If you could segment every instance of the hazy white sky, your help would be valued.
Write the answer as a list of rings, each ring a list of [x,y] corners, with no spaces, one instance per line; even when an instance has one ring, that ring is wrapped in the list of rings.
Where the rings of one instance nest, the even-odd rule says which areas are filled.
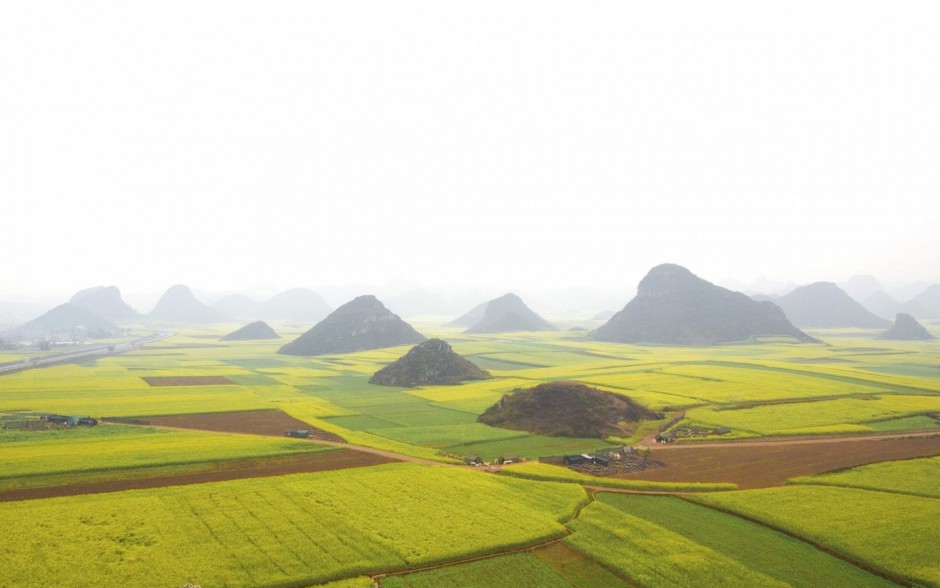
[[[940,2],[919,2],[439,2],[36,2],[0,3],[0,187],[4,249],[0,295],[73,291],[100,283],[156,292],[178,282],[206,290],[240,289],[263,283],[285,287],[351,283],[378,284],[397,278],[430,285],[466,284],[508,290],[559,285],[629,289],[658,262],[678,262],[709,281],[770,279],[806,283],[868,273],[886,281],[940,281]]]

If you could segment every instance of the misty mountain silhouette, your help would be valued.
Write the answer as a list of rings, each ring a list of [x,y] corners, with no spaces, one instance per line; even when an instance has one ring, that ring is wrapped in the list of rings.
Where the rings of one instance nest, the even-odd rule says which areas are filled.
[[[940,284],[933,284],[916,296],[912,298],[909,302],[913,304],[925,311],[923,315],[913,315],[922,318],[935,318],[940,317]],[[906,306],[903,310],[907,311]]]
[[[190,288],[184,285],[174,285],[167,290],[158,301],[155,307],[147,316],[152,319],[172,322],[189,323],[208,323],[225,321],[228,317],[218,310],[208,306],[196,299]]]
[[[293,341],[281,347],[278,352],[282,354],[307,356],[368,350],[422,342],[426,338],[399,317],[388,310],[374,295],[360,296],[338,308],[309,330]]]
[[[768,301],[755,301],[743,294],[720,287],[698,277],[685,268],[674,264],[664,264],[652,268],[639,284],[636,296],[606,323],[588,335],[598,341],[684,345],[706,345],[742,341],[758,336],[787,336],[802,342],[818,342],[791,324],[779,307]]]
[[[489,301],[485,301],[477,305],[467,312],[447,324],[450,326],[471,327],[477,324],[484,316]]]
[[[492,333],[526,331],[535,331],[556,330],[555,326],[543,319],[537,314],[527,307],[520,297],[512,293],[508,293],[486,303],[482,316],[478,322],[464,332],[469,333]]]
[[[828,282],[819,282],[798,288],[776,300],[790,321],[800,327],[847,327],[870,328],[890,326],[890,321],[875,315],[853,299],[834,283]]]
[[[17,330],[19,334],[30,334],[43,335],[64,334],[96,338],[107,337],[118,331],[117,327],[109,321],[82,307],[69,302],[58,306],[38,317],[20,326]]]
[[[98,286],[79,291],[70,298],[70,303],[83,308],[100,317],[111,320],[131,319],[140,316],[136,311],[124,302],[119,289],[115,286]]]

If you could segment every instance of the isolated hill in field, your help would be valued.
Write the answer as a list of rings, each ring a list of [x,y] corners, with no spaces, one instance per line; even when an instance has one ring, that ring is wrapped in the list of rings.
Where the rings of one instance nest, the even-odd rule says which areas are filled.
[[[877,316],[888,319],[895,316],[903,305],[884,291],[880,291],[872,294],[864,299],[859,299],[865,308]]]
[[[555,326],[545,320],[526,306],[520,297],[512,293],[508,293],[500,297],[489,301],[486,305],[482,319],[464,332],[471,333],[492,333],[526,331],[535,331],[556,330]]]
[[[196,299],[190,288],[184,285],[174,285],[165,292],[158,301],[155,307],[149,314],[149,318],[164,321],[186,323],[207,323],[225,321],[228,317],[218,309],[210,307]]]
[[[880,339],[903,340],[927,340],[935,338],[911,315],[903,313],[898,313],[894,325],[879,336]]]
[[[427,339],[398,316],[390,312],[374,295],[360,296],[338,308],[309,330],[293,341],[281,347],[278,354],[309,356],[336,353],[342,353],[419,343]]]
[[[632,432],[627,424],[643,420],[656,420],[662,418],[662,414],[651,411],[627,397],[607,392],[582,384],[564,381],[543,383],[529,389],[517,389],[508,394],[478,417],[478,422],[493,426],[553,436],[600,438],[611,436],[629,436]]]
[[[305,288],[293,288],[279,293],[261,304],[260,315],[263,319],[274,320],[287,320],[311,323],[322,320],[330,313],[331,309],[322,296],[316,292]]]
[[[606,323],[589,334],[591,338],[601,341],[629,343],[647,343],[677,345],[707,345],[747,340],[756,336],[782,336],[791,337],[801,342],[818,342],[791,324],[779,307],[768,301],[756,301],[743,294],[720,287],[698,277],[685,268],[674,264],[663,264],[651,269],[639,284],[636,296]]]
[[[853,299],[834,283],[828,282],[817,282],[794,290],[786,295],[779,298],[777,302],[791,322],[800,327],[819,327],[830,328],[853,327],[864,328],[889,327],[891,322],[875,315]]]
[[[489,378],[490,374],[455,352],[446,341],[434,338],[423,342],[415,346],[399,359],[376,372],[368,382],[375,384],[393,386],[410,387],[428,385],[452,385],[468,380],[479,380]]]
[[[252,319],[262,316],[261,309],[261,303],[244,294],[237,293],[222,297],[212,304],[212,308],[217,310],[229,317],[240,319]]]
[[[933,284],[917,295],[912,298],[909,302],[915,304],[929,312],[933,316],[924,318],[931,318],[940,317],[940,284]]]
[[[224,341],[245,340],[256,340],[277,339],[281,337],[266,323],[260,320],[248,324],[226,335],[220,339]]]
[[[73,295],[69,302],[85,309],[100,317],[111,320],[131,319],[140,316],[135,310],[125,303],[118,288],[114,286],[98,286],[82,290]]]
[[[107,337],[118,331],[117,327],[109,321],[82,307],[70,302],[58,306],[38,317],[20,326],[17,331],[22,334],[35,334],[39,335],[66,334],[96,338]]]
[[[477,305],[467,312],[447,324],[450,326],[472,327],[481,321],[485,313],[489,301],[485,301]]]

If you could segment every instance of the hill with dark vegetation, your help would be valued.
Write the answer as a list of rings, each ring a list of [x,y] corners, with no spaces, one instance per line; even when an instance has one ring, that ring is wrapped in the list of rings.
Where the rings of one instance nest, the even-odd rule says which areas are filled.
[[[537,331],[556,330],[555,326],[545,320],[526,306],[520,297],[511,292],[486,303],[483,315],[480,320],[464,332],[471,333],[493,333],[527,331]]]
[[[454,385],[466,380],[479,380],[491,377],[489,373],[453,351],[448,343],[440,339],[430,339],[415,346],[399,359],[376,372],[369,381],[369,383],[390,386],[411,387],[427,385]]]
[[[278,353],[290,355],[310,356],[337,353],[342,353],[420,343],[426,338],[396,315],[390,312],[375,296],[366,295],[358,297],[338,308],[309,330],[293,341],[281,347]]]
[[[853,299],[834,283],[828,282],[817,282],[794,290],[776,301],[791,322],[799,327],[836,328],[854,327],[859,328],[884,328],[890,326],[891,322],[874,314]]]
[[[147,316],[152,319],[162,321],[185,323],[204,323],[221,322],[228,318],[224,313],[203,303],[196,298],[189,287],[184,285],[174,285],[165,292],[158,301],[155,307]]]
[[[675,345],[708,345],[743,341],[762,336],[780,336],[792,338],[800,342],[819,342],[792,325],[778,306],[768,301],[756,301],[741,293],[722,288],[698,277],[684,267],[672,264],[664,264],[651,269],[639,284],[636,296],[606,323],[589,334],[590,338],[601,341],[628,343],[645,343]]]
[[[124,302],[119,289],[115,286],[98,286],[79,291],[70,299],[70,303],[83,308],[102,318],[117,321],[136,318],[140,315],[132,308]]]
[[[224,336],[219,340],[227,341],[250,340],[260,340],[277,339],[281,337],[264,321],[255,321],[244,326]]]
[[[478,422],[498,427],[552,436],[599,438],[614,436],[625,437],[630,435],[635,425],[629,425],[642,420],[657,420],[664,417],[661,413],[653,412],[625,396],[602,391],[583,384],[562,381],[545,383],[526,389],[517,389],[508,394],[478,417]]]
[[[896,317],[895,324],[890,328],[879,336],[880,339],[901,340],[924,340],[935,339],[913,316],[903,313],[899,313]]]
[[[62,335],[79,338],[102,338],[111,336],[119,330],[114,324],[84,308],[71,303],[65,303],[20,326],[17,330],[22,336],[31,335]]]

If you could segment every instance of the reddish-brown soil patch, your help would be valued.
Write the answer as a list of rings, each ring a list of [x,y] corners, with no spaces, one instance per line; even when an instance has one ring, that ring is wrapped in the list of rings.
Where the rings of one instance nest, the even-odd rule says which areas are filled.
[[[850,442],[823,442],[740,444],[736,443],[702,446],[673,446],[666,448],[651,447],[651,458],[664,463],[664,467],[656,468],[619,476],[626,479],[672,482],[732,482],[744,489],[783,485],[789,478],[820,473],[883,461],[930,456],[940,454],[940,435],[932,436],[874,440],[854,440]]]
[[[185,386],[233,385],[236,383],[223,376],[174,376],[172,377],[141,377],[145,382],[152,387]]]
[[[128,418],[129,419],[113,418],[104,419],[111,422],[202,430],[208,431],[238,433],[272,436],[282,436],[286,431],[302,429],[309,431],[311,439],[344,442],[342,438],[332,433],[319,429],[276,409],[262,410],[148,417]]]
[[[151,488],[283,475],[287,474],[316,472],[378,465],[398,461],[390,457],[348,449],[340,449],[297,455],[260,459],[237,460],[194,465],[197,471],[166,476],[140,477],[133,479],[117,479],[97,482],[72,484],[65,486],[8,490],[0,492],[0,501],[14,501]],[[114,473],[117,476],[146,475],[146,471],[126,470]]]

